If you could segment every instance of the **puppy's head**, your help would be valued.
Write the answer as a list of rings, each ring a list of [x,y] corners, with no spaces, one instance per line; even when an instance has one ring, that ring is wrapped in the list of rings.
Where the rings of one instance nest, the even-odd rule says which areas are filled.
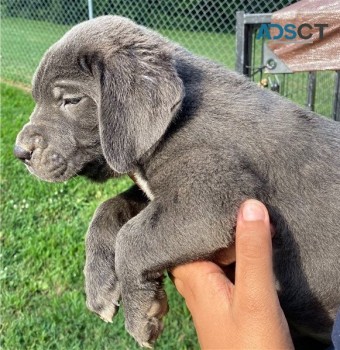
[[[37,104],[28,122],[18,135],[14,152],[17,157],[24,161],[29,171],[45,181],[64,181],[78,174],[103,179],[117,173],[125,173],[131,171],[147,151],[158,142],[166,130],[181,104],[184,89],[181,80],[178,76],[172,56],[172,46],[165,39],[125,18],[113,16],[104,16],[77,25],[47,51],[40,64],[33,80],[33,96]]]

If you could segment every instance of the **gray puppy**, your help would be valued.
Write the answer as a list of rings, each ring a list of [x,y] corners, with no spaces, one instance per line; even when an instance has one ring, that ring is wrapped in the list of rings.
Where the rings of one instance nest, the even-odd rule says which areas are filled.
[[[257,198],[266,204],[276,231],[273,241],[275,270],[280,301],[293,333],[311,336],[327,343],[330,339],[331,326],[340,303],[340,269],[339,264],[340,234],[340,124],[320,117],[250,82],[245,78],[216,64],[193,55],[154,32],[121,17],[106,16],[78,24],[46,52],[33,80],[33,96],[37,104],[29,122],[17,136],[15,155],[24,161],[29,171],[45,181],[64,181],[78,174],[103,180],[115,175],[129,173],[144,192],[146,196],[136,187],[102,204],[96,212],[89,229],[86,244],[86,290],[88,307],[109,322],[116,312],[120,298],[124,305],[127,331],[142,345],[150,346],[162,331],[162,318],[167,311],[167,300],[161,283],[165,269],[190,261],[211,258],[216,251],[232,243],[237,209],[246,198]]]

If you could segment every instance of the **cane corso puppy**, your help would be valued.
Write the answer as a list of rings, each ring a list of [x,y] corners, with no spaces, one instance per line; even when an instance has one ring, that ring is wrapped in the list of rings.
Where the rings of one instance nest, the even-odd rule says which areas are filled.
[[[340,124],[320,117],[265,89],[261,89],[243,77],[219,65],[194,55],[150,30],[122,17],[104,16],[76,25],[46,52],[35,74],[32,91],[36,106],[29,121],[17,137],[15,155],[24,162],[31,173],[46,181],[64,181],[79,174],[102,181],[117,174],[130,174],[143,192],[136,187],[102,204],[96,212],[89,229],[86,242],[86,290],[88,307],[109,322],[117,311],[120,298],[124,306],[127,330],[142,345],[147,346],[153,343],[162,330],[162,318],[167,311],[167,300],[162,284],[164,271],[182,263],[202,259],[210,259],[216,251],[232,243],[237,210],[244,199],[255,198],[266,204],[276,232],[273,242],[275,271],[280,301],[293,333],[307,335],[328,342],[333,321],[340,302]]]

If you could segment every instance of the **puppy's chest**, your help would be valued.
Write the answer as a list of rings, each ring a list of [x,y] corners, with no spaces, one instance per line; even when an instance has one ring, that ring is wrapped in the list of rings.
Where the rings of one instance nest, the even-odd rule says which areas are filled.
[[[151,190],[147,181],[140,171],[135,171],[131,176],[131,177],[133,180],[140,188],[146,195],[149,199],[149,200],[153,200],[154,198],[154,196]]]

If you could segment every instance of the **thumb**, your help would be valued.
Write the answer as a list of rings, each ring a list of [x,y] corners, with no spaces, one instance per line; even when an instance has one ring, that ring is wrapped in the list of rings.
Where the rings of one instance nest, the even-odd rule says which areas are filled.
[[[240,303],[244,306],[252,308],[261,308],[264,304],[269,302],[268,298],[275,302],[277,298],[275,287],[275,280],[273,271],[272,256],[272,247],[269,217],[266,207],[260,202],[256,200],[248,200],[242,204],[238,215],[236,231],[236,261],[235,284],[235,303]]]

